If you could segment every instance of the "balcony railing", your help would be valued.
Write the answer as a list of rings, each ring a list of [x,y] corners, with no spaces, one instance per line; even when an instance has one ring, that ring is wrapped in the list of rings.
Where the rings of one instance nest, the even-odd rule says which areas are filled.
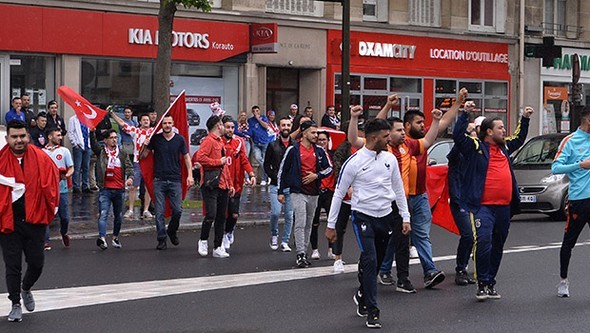
[[[577,26],[544,22],[542,23],[543,29],[544,36],[566,37],[564,38],[577,39],[582,31],[582,26]]]
[[[308,0],[266,0],[266,12],[273,13],[295,15],[301,16],[305,16],[322,17],[324,9],[324,3],[320,1]]]

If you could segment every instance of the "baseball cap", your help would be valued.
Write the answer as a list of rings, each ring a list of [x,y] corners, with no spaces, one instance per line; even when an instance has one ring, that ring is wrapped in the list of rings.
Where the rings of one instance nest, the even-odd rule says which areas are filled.
[[[474,121],[474,123],[476,127],[481,126],[482,122],[487,118],[483,116],[481,116],[477,117]]]
[[[298,109],[298,108],[297,104],[291,104],[290,107],[290,109]]]
[[[316,123],[312,121],[306,121],[302,123],[301,122],[300,127],[299,126],[301,132],[305,132],[308,129],[312,127],[317,127]]]

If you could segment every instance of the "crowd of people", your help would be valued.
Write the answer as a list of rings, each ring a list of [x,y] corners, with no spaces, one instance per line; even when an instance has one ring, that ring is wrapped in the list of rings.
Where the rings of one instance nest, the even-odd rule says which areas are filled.
[[[68,120],[68,128],[57,113],[57,101],[48,102],[48,113],[33,114],[28,108],[28,95],[12,99],[12,109],[7,114],[7,146],[0,151],[0,189],[13,199],[0,205],[0,244],[3,250],[9,299],[14,303],[8,321],[22,320],[21,297],[27,311],[34,311],[35,303],[30,289],[42,273],[44,250],[50,250],[48,226],[58,212],[62,245],[70,247],[68,203],[69,180],[74,193],[98,191],[99,212],[97,246],[103,250],[108,248],[106,224],[111,208],[114,217],[110,246],[121,249],[120,232],[123,218],[135,218],[135,199],[142,197],[138,217],[155,219],[158,251],[166,250],[168,239],[173,246],[179,246],[178,230],[182,213],[182,189],[194,185],[193,171],[198,170],[204,217],[197,247],[200,256],[209,256],[209,232],[214,229],[212,257],[229,258],[240,211],[240,198],[245,186],[269,186],[270,212],[270,249],[291,252],[294,239],[296,267],[305,268],[321,257],[318,242],[321,210],[327,214],[328,258],[333,260],[334,273],[345,272],[342,257],[344,235],[350,219],[361,253],[358,268],[359,286],[353,297],[359,316],[365,317],[368,328],[381,328],[380,313],[377,301],[377,284],[394,285],[399,292],[415,293],[416,289],[409,278],[410,245],[415,245],[422,269],[424,288],[432,288],[445,280],[446,274],[434,264],[430,234],[432,215],[426,189],[427,148],[453,124],[454,147],[449,154],[448,182],[451,211],[460,233],[456,259],[455,283],[462,286],[476,284],[476,300],[501,299],[495,285],[512,214],[518,213],[518,190],[509,156],[525,143],[533,108],[526,107],[513,135],[508,138],[502,119],[481,117],[469,122],[476,105],[468,99],[468,91],[462,88],[448,111],[431,110],[432,122],[427,129],[423,112],[411,110],[403,118],[387,117],[400,100],[392,94],[375,118],[362,122],[363,107],[351,107],[349,123],[341,123],[333,106],[328,106],[319,124],[314,121],[311,106],[300,115],[297,104],[291,104],[289,115],[277,120],[275,111],[270,110],[263,116],[258,105],[251,108],[251,118],[241,111],[236,119],[222,113],[212,115],[206,122],[208,134],[201,142],[199,150],[191,156],[185,139],[174,131],[174,117],[165,115],[161,121],[161,132],[153,134],[158,114],[141,114],[135,122],[131,108],[125,108],[122,118],[112,112],[95,128],[88,128],[74,115]],[[567,274],[571,251],[589,215],[590,148],[585,149],[590,133],[590,110],[584,110],[580,128],[562,142],[553,165],[553,173],[566,173],[570,178],[570,214],[561,251],[561,280],[558,287],[558,296],[569,297]],[[337,147],[328,148],[332,129],[345,131],[347,139]],[[152,157],[153,175],[141,173],[140,161]],[[21,282],[22,252],[28,264]],[[33,167],[41,177],[23,177]],[[67,134],[73,150],[63,147],[63,139]],[[469,259],[473,253],[474,273],[468,273]],[[282,212],[284,218],[283,231],[279,234],[279,218]],[[172,213],[167,225],[165,219],[167,205]],[[118,124],[119,131],[113,130],[110,117]],[[391,272],[395,260],[397,284]],[[128,189],[128,206],[123,202]]]

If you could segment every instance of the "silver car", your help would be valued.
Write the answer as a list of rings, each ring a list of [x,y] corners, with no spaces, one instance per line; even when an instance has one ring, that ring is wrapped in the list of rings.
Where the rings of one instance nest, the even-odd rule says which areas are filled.
[[[520,208],[523,213],[544,213],[549,215],[552,219],[560,221],[565,219],[567,214],[568,192],[569,178],[565,175],[553,175],[551,171],[551,165],[556,154],[560,143],[567,134],[560,133],[537,136],[531,139],[519,150],[513,156],[513,167],[518,186],[521,201]]]

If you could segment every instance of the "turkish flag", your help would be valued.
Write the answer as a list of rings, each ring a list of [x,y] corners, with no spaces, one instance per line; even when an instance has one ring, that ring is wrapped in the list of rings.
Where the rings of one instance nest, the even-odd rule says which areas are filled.
[[[153,135],[161,133],[162,129],[162,121],[165,116],[171,116],[174,121],[174,127],[173,131],[184,138],[187,149],[189,149],[188,122],[185,97],[186,95],[184,89],[177,97],[164,114],[160,118],[152,134],[148,139],[151,139]],[[153,186],[154,176],[154,155],[151,151],[146,158],[140,159],[140,166],[143,178],[148,192],[153,200],[154,198]],[[182,198],[184,201],[188,189],[187,182],[188,174],[183,156],[179,155],[181,170],[181,176]],[[165,216],[167,217],[171,216],[171,211],[168,199],[166,199],[166,205]]]
[[[72,107],[76,114],[80,122],[89,128],[94,129],[103,119],[108,113],[108,112],[97,107],[92,104],[69,87],[67,86],[62,86],[57,89],[58,93],[66,103]]]
[[[458,235],[459,231],[456,225],[450,209],[448,186],[448,166],[444,165],[440,166],[428,166],[426,174],[427,178],[426,182],[429,201],[432,213],[432,222]]]

